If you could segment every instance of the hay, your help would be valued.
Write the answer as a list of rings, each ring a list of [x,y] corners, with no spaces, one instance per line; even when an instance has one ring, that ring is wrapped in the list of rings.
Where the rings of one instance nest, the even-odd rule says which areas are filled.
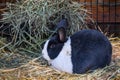
[[[1,27],[4,29],[6,26],[6,24],[8,29],[9,27],[11,32],[7,32],[10,34],[11,42],[3,45],[0,49],[3,50],[4,48],[8,48],[11,52],[19,53],[25,55],[29,55],[30,57],[34,57],[39,56],[40,50],[41,52],[41,47],[40,45],[53,34],[56,32],[56,25],[63,17],[67,19],[68,21],[69,26],[67,28],[67,35],[73,34],[75,32],[79,30],[88,28],[86,22],[88,21],[93,22],[91,18],[89,16],[89,12],[85,9],[84,8],[83,4],[75,2],[74,2],[71,0],[21,0],[20,2],[14,3],[6,3],[7,5],[6,11],[8,11],[1,15],[3,15],[3,17],[0,21],[4,23]],[[4,30],[3,31],[5,34]]]
[[[86,22],[87,21],[91,21],[92,23],[92,20],[88,15],[89,12],[85,9],[84,8],[83,4],[78,3],[71,0],[20,0],[22,1],[14,4],[12,3],[7,3],[7,13],[6,11],[3,15],[3,20],[2,18],[1,22],[9,23],[13,26],[11,30],[12,30],[12,39],[15,44],[15,45],[19,45],[23,43],[25,43],[29,45],[33,45],[34,42],[35,43],[37,44],[38,41],[36,41],[47,37],[48,38],[51,34],[55,32],[56,26],[53,25],[55,25],[61,20],[63,16],[66,18],[67,18],[69,25],[68,30],[68,35],[71,34],[72,34],[77,31],[83,29],[88,28]],[[26,37],[27,35],[27,39]],[[32,41],[33,43],[31,43]]]
[[[94,72],[90,74],[89,72],[89,74],[79,75],[77,74],[73,75],[62,72],[60,72],[49,67],[45,65],[41,65],[37,62],[30,61],[30,62],[26,64],[21,66],[21,67],[10,69],[2,70],[1,68],[0,73],[1,73],[0,78],[2,78],[10,80],[10,79],[13,80],[20,79],[20,80],[24,79],[33,80],[49,80],[47,79],[56,80],[76,80],[80,79],[81,80],[81,79],[86,80],[97,80],[95,79],[99,80],[103,79],[104,80],[120,77],[120,71],[119,73],[120,69],[117,65],[113,65],[109,67],[107,67],[101,70],[97,70]]]
[[[52,68],[53,67],[48,66],[46,62],[40,57],[34,59],[29,61],[29,62],[22,65],[18,67],[9,69],[8,68],[4,69],[1,68],[0,71],[0,79],[3,80],[119,80],[120,78],[120,51],[119,53],[120,49],[120,40],[119,40],[115,38],[111,40],[113,47],[113,55],[111,65],[106,67],[102,69],[95,70],[95,71],[91,73],[81,74],[70,74],[63,72],[61,72]]]

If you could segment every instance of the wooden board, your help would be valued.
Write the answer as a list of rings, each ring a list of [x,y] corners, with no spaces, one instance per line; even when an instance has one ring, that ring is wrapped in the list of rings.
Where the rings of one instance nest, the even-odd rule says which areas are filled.
[[[87,9],[92,13],[91,17],[98,22],[120,22],[120,0],[74,0],[79,2],[82,3],[87,3],[85,5],[86,9]]]

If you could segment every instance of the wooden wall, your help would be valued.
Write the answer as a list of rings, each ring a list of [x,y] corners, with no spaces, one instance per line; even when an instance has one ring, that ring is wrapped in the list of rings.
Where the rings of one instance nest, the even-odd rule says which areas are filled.
[[[76,1],[86,3],[85,5],[86,7],[92,14],[91,16],[96,20],[99,22],[120,22],[120,0],[74,0]]]
[[[92,13],[91,16],[96,22],[100,28],[104,31],[107,31],[112,34],[119,35],[120,35],[120,0],[73,0],[75,1],[79,1],[77,2],[83,3],[85,4],[85,8],[87,9]]]

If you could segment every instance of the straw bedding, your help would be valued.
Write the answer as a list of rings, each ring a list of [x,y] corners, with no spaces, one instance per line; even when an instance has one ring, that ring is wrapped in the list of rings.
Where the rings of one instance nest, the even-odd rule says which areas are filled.
[[[91,73],[81,74],[70,74],[56,70],[51,67],[47,65],[46,61],[45,61],[40,57],[35,58],[25,63],[20,66],[18,66],[14,68],[6,68],[4,67],[0,69],[0,80],[120,80],[120,51],[119,53],[120,49],[120,39],[112,38],[111,40],[113,47],[113,53],[111,65],[106,67],[102,69],[95,70],[95,71]],[[15,63],[10,63],[13,64]]]

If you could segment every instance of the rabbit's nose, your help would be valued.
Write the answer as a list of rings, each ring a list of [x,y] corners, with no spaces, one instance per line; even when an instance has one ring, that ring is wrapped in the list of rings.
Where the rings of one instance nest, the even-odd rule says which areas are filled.
[[[42,51],[41,55],[44,59],[44,51]]]
[[[42,51],[42,56],[44,59],[44,53]]]

